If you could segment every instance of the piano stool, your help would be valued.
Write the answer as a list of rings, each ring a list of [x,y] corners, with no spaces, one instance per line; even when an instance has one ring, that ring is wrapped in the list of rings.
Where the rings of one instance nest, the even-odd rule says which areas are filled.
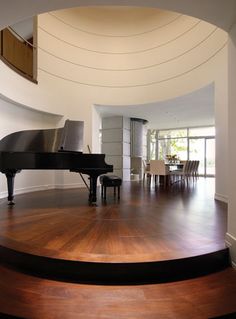
[[[122,179],[119,177],[115,175],[101,175],[99,178],[101,185],[101,195],[102,199],[106,200],[106,191],[107,187],[113,187],[114,189],[114,198],[116,195],[116,187],[118,190],[118,200],[120,197],[120,187],[122,184]]]

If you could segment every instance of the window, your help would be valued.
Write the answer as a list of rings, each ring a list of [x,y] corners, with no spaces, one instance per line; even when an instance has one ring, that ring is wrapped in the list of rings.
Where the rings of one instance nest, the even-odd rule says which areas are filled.
[[[200,175],[209,176],[214,176],[215,172],[215,127],[211,126],[211,127],[184,128],[182,129],[160,130],[149,130],[148,151],[149,149],[148,159],[161,159],[165,160],[168,155],[176,155],[177,158],[181,160],[200,160],[199,173]]]
[[[196,136],[194,137],[201,136],[215,136],[215,127],[204,127],[200,128],[189,128],[189,136]]]
[[[187,158],[187,138],[173,138],[169,139],[159,139],[158,142],[158,158],[161,159],[165,159],[166,157],[166,155],[176,155],[178,159],[179,158],[183,160],[186,160]]]
[[[159,140],[161,138],[172,138],[187,137],[187,129],[176,129],[174,130],[162,130],[158,131],[158,136]]]
[[[157,151],[156,153],[157,145],[157,131],[155,130],[149,130],[147,136],[148,134],[148,138],[149,142],[147,146],[147,148],[149,151],[148,158],[152,160],[157,158]]]

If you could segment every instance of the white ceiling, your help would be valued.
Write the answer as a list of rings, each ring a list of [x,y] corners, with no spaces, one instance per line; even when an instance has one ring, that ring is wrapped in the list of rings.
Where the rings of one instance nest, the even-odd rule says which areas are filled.
[[[31,38],[32,38],[33,34],[33,17],[31,17],[23,21],[17,23],[13,25],[11,25],[11,28],[19,35],[24,39],[27,40]]]
[[[210,125],[214,125],[214,85],[212,84],[186,95],[169,100],[155,103],[138,105],[120,106],[112,105],[114,106],[96,105],[96,108],[102,117],[107,117],[119,115],[120,116],[141,118],[149,121],[148,127],[157,129],[181,127],[205,126]]]
[[[11,0],[9,1],[0,1],[0,29],[12,24],[23,20],[28,17],[41,13],[70,7],[104,5],[125,5],[157,7],[161,9],[173,11],[196,17],[217,25],[225,30],[229,30],[235,22],[236,18],[236,0],[230,0],[225,1],[221,0],[176,0],[148,0],[144,1],[140,0],[68,0],[42,0],[38,1],[32,0]]]

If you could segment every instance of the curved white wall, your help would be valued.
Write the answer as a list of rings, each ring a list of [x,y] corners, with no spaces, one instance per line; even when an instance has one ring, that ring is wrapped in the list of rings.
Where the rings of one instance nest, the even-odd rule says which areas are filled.
[[[56,116],[49,114],[27,109],[21,106],[5,100],[0,97],[0,111],[1,115],[0,120],[0,139],[11,132],[23,130],[27,130],[39,128],[45,129],[48,128],[52,128],[56,126],[60,123],[61,117]],[[25,171],[25,170],[19,174],[17,174],[15,186],[16,192],[14,193],[23,193],[34,190],[41,190],[51,188],[53,188],[55,184],[55,175],[53,171]],[[7,196],[7,188],[6,179],[4,175],[0,173],[0,183],[1,187],[0,192],[0,198]]]
[[[39,110],[60,114],[85,121],[85,144],[92,144],[91,128],[92,108],[93,104],[117,105],[142,104],[164,100],[183,95],[217,80],[218,58],[223,53],[226,45],[227,37],[226,33],[212,25],[194,18],[171,12],[162,11],[157,9],[120,7],[116,8],[112,7],[98,8],[87,8],[71,9],[48,13],[39,16],[38,47],[38,85],[25,81],[1,63],[0,68],[1,73],[0,82],[2,94],[16,101]]]
[[[197,69],[205,66],[224,46],[227,38],[226,33],[212,25],[197,19],[174,13],[164,12],[156,9],[128,8],[81,8],[49,13],[39,16],[39,80],[42,73],[45,78],[45,72],[50,82],[50,76],[69,81],[85,89],[96,90],[94,99],[104,99],[104,95],[98,92],[98,89],[113,90],[112,97],[120,96],[121,89],[123,99],[119,98],[120,104],[137,102],[138,103],[170,98],[205,84],[212,75],[207,73],[207,79],[196,79],[193,74],[193,84],[187,83],[181,78]],[[173,82],[181,84],[182,92],[177,93],[169,89],[173,87]],[[132,23],[127,19],[133,12]],[[94,22],[93,15],[98,18]],[[104,19],[108,15],[111,19]],[[78,19],[73,19],[75,15]]]
[[[229,35],[229,87],[229,115],[228,119],[229,123],[229,134],[228,138],[230,147],[229,148],[229,172],[228,176],[229,192],[228,220],[228,227],[227,231],[226,238],[228,244],[231,248],[231,256],[233,264],[236,269],[236,198],[235,194],[236,186],[236,172],[235,168],[236,158],[236,150],[235,146],[236,136],[236,127],[235,123],[236,119],[236,107],[235,109],[236,101],[235,76],[236,68],[236,23],[232,28]]]

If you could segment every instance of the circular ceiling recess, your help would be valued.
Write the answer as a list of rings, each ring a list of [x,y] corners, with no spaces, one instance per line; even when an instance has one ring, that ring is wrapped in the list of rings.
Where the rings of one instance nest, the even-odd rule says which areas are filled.
[[[196,69],[216,55],[226,45],[226,34],[215,26],[201,20],[174,12],[166,11],[154,8],[126,7],[111,7],[85,7],[75,8],[46,13],[39,16],[38,23],[39,70],[55,77],[75,83],[98,87],[117,88],[125,88],[147,86],[177,78]]]

